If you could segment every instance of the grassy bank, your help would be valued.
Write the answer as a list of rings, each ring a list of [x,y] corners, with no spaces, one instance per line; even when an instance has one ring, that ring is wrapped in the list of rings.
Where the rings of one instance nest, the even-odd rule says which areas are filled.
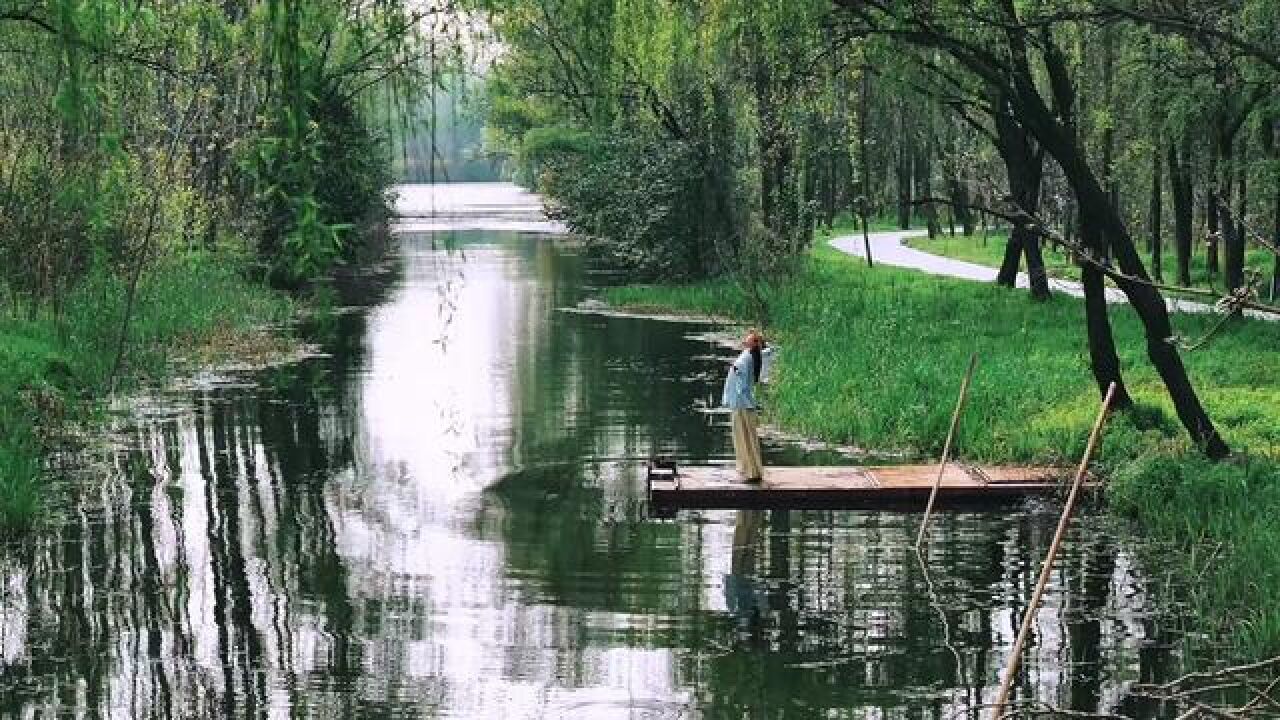
[[[48,499],[42,461],[55,445],[58,427],[92,413],[95,399],[105,395],[125,306],[126,283],[116,274],[94,271],[67,298],[60,318],[43,313],[32,319],[22,308],[0,305],[0,530],[14,531],[36,521]],[[291,312],[287,299],[245,278],[244,263],[224,253],[217,256],[196,253],[170,256],[155,264],[142,279],[132,322],[123,386],[164,374],[171,354],[189,355],[218,338],[230,338],[264,323],[285,320]]]
[[[1081,302],[1063,297],[1036,304],[1024,292],[882,267],[872,269],[821,244],[795,274],[769,291],[771,336],[782,352],[768,400],[769,420],[787,429],[827,441],[937,455],[970,351],[981,358],[958,439],[958,454],[969,461],[1070,463],[1081,453],[1099,400],[1089,371]],[[1111,508],[1137,520],[1158,540],[1183,549],[1199,578],[1192,592],[1212,637],[1229,637],[1234,657],[1280,651],[1280,565],[1280,436],[1280,325],[1240,320],[1203,350],[1184,356],[1205,403],[1240,459],[1229,464],[1206,464],[1188,444],[1155,373],[1147,363],[1140,325],[1125,307],[1114,310],[1117,345],[1138,410],[1111,423],[1099,460],[1112,479]],[[746,319],[746,302],[733,284],[717,281],[692,286],[632,287],[610,290],[607,300],[619,306],[671,309]],[[1191,338],[1207,332],[1214,318],[1177,317],[1177,331]],[[1205,547],[1219,548],[1211,563],[1196,559]]]

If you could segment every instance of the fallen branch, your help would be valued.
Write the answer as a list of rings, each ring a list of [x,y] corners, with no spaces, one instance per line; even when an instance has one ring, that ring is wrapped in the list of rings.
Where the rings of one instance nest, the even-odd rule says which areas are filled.
[[[1280,702],[1271,695],[1280,685],[1280,675],[1275,674],[1280,668],[1280,656],[1253,663],[1188,674],[1162,684],[1135,684],[1129,690],[1135,696],[1170,704],[1176,708],[1186,708],[1177,718],[1187,718],[1207,716],[1227,720],[1249,720],[1253,718],[1276,717],[1280,708]],[[1210,704],[1208,695],[1215,695],[1220,699],[1248,697],[1243,705],[1227,706]]]

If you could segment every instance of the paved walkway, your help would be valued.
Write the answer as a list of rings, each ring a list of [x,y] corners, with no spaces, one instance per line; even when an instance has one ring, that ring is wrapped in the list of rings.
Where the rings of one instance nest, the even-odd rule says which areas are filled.
[[[995,281],[997,273],[995,268],[945,257],[908,247],[904,242],[909,238],[925,235],[923,230],[875,232],[869,234],[873,262],[922,271],[931,274],[991,283]],[[860,257],[865,257],[863,236],[859,234],[834,237],[829,243],[840,251]],[[1217,312],[1213,306],[1204,303],[1166,297],[1166,305],[1173,313],[1204,313]],[[1083,288],[1079,282],[1050,277],[1049,283],[1052,291],[1083,298]],[[1108,303],[1127,303],[1124,292],[1108,286],[1106,296]],[[1247,310],[1245,315],[1276,321],[1276,316]],[[1023,288],[1029,287],[1026,273],[1018,273],[1016,287]]]

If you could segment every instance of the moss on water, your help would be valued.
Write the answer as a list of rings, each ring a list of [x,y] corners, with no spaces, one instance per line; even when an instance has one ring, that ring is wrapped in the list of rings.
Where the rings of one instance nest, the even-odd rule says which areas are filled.
[[[958,438],[958,456],[972,461],[1073,463],[1082,451],[1099,402],[1089,369],[1082,303],[1068,296],[1037,304],[1025,292],[884,267],[868,270],[864,263],[822,245],[807,258],[796,273],[769,289],[770,333],[781,350],[769,398],[770,420],[784,429],[829,442],[934,456],[941,450],[961,377],[971,351],[979,354],[979,364]],[[1238,458],[1230,463],[1209,463],[1190,446],[1158,378],[1147,359],[1141,325],[1126,307],[1112,309],[1117,345],[1130,389],[1139,406],[1110,423],[1098,463],[1112,479],[1110,509],[1135,521],[1161,546],[1178,548],[1205,638],[1229,638],[1226,647],[1199,647],[1206,659],[1219,650],[1241,658],[1280,652],[1280,578],[1280,432],[1280,324],[1238,320],[1203,349],[1183,356],[1202,399]],[[606,300],[619,307],[639,305],[746,319],[749,305],[733,283],[718,280],[691,286],[622,287],[608,291]],[[1200,337],[1217,320],[1213,316],[1176,316],[1176,331],[1187,337]],[[1212,563],[1203,562],[1205,547],[1219,548]]]

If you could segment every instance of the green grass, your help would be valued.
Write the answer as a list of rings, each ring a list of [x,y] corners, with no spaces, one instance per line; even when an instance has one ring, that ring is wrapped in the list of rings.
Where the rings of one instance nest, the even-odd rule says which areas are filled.
[[[31,321],[13,308],[0,307],[0,530],[17,531],[35,522],[48,500],[47,481],[41,466],[50,444],[42,435],[53,432],[60,424],[91,411],[91,400],[105,394],[124,308],[125,280],[105,272],[93,272],[69,297],[61,318],[41,316]],[[227,255],[189,254],[165,258],[150,269],[141,283],[133,320],[123,388],[142,378],[164,374],[171,349],[197,346],[215,335],[240,331],[252,325],[286,319],[291,312],[286,299],[244,278],[241,260]]]
[[[1073,463],[1082,451],[1099,402],[1089,369],[1081,301],[1061,296],[1041,304],[1008,289],[881,267],[869,271],[862,262],[820,245],[792,276],[768,291],[771,336],[781,353],[768,401],[770,420],[789,430],[832,442],[935,456],[940,452],[969,353],[979,354],[979,364],[958,438],[958,456],[972,461]],[[1188,444],[1156,375],[1146,359],[1140,324],[1126,307],[1112,310],[1118,348],[1138,411],[1112,421],[1099,460],[1113,478],[1114,512],[1135,518],[1156,537],[1184,549],[1220,542],[1226,549],[1196,584],[1208,623],[1248,629],[1230,633],[1234,652],[1245,656],[1280,650],[1280,573],[1280,462],[1280,325],[1238,320],[1203,350],[1183,355],[1204,402],[1230,444],[1250,460],[1214,466],[1201,460]],[[735,286],[722,280],[692,286],[618,288],[606,298],[618,306],[664,307],[744,319],[746,304]],[[1179,315],[1174,321],[1180,334],[1193,338],[1207,331],[1215,318]]]

